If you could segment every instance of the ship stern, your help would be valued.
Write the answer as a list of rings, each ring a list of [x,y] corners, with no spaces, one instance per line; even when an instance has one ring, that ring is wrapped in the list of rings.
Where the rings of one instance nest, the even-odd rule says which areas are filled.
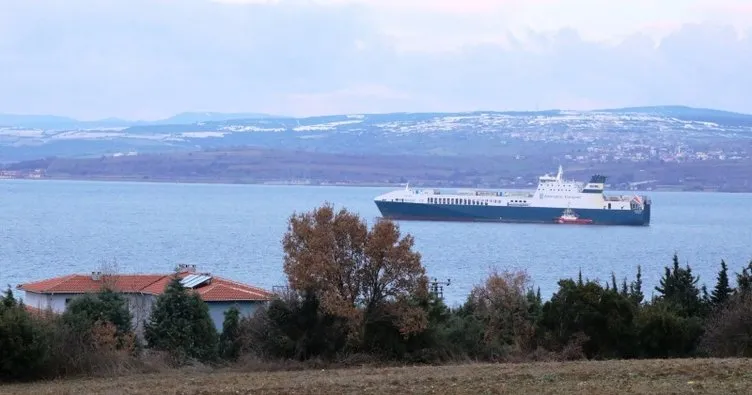
[[[651,199],[647,196],[642,196],[643,204],[642,219],[643,225],[648,226],[650,225],[651,217],[651,209],[652,203]]]

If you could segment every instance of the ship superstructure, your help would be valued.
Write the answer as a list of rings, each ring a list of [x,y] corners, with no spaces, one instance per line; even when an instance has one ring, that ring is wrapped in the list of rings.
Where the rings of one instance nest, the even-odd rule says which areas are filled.
[[[568,223],[626,225],[649,225],[651,202],[648,196],[628,195],[609,195],[605,193],[605,175],[595,175],[586,183],[565,179],[560,165],[556,175],[545,174],[539,177],[537,188],[533,191],[503,191],[470,189],[451,191],[429,188],[412,188],[408,185],[403,189],[393,191],[376,197],[375,202],[384,218],[397,219],[460,221],[480,221],[538,223]],[[575,213],[579,221],[560,221],[561,215],[569,216]]]

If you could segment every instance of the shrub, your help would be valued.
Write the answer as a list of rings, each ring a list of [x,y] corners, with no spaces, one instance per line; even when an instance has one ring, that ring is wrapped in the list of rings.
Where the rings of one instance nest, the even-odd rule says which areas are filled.
[[[705,324],[703,336],[700,343],[701,350],[712,356],[721,357],[752,357],[752,294],[746,293],[741,293],[731,298],[725,306],[717,309],[712,313]]]
[[[26,310],[25,306],[14,299],[9,288],[4,296],[0,300],[0,380],[24,380],[40,377],[49,357],[48,351],[49,335],[30,313]]]

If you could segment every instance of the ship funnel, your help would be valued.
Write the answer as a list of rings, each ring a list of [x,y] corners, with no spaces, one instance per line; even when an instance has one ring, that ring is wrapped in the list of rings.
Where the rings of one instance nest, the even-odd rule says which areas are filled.
[[[557,176],[557,180],[562,180],[563,173],[563,169],[561,165],[559,165]]]

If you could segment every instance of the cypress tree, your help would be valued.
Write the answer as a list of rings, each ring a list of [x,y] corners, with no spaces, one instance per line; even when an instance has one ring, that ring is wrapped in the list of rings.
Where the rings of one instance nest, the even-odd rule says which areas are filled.
[[[644,296],[642,290],[641,268],[638,264],[637,270],[636,279],[630,286],[630,298],[635,305],[639,306],[642,302],[644,300]]]
[[[237,307],[233,306],[224,313],[223,331],[220,336],[219,349],[220,357],[230,361],[236,361],[239,356],[241,347],[240,340],[240,313]]]

